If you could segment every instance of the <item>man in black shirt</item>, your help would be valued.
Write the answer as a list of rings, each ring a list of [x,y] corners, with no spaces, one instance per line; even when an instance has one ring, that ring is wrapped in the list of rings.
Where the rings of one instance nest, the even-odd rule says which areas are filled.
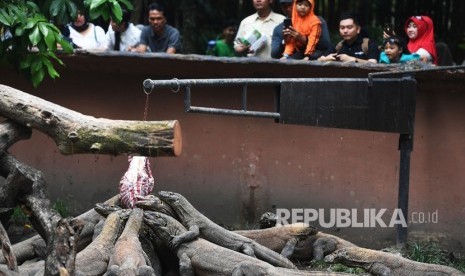
[[[379,51],[376,42],[364,37],[360,34],[361,28],[359,22],[356,17],[350,14],[345,14],[340,18],[339,28],[340,36],[344,39],[327,52],[326,56],[322,56],[317,60],[322,61],[340,61],[345,62],[366,63],[368,62],[377,63],[379,58]]]

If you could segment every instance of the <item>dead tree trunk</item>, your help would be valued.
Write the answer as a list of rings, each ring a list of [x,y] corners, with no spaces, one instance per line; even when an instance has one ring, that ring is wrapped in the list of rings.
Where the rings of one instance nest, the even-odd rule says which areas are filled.
[[[135,121],[113,120],[84,115],[7,86],[0,85],[0,115],[13,120],[20,124],[37,129],[51,137],[57,145],[61,153],[66,155],[87,153],[115,155],[128,154],[148,156],[178,156],[181,152],[182,143],[180,126],[177,120],[167,121]]]
[[[0,85],[0,115],[15,122],[7,121],[0,123],[0,176],[6,179],[0,185],[0,208],[12,208],[19,205],[34,228],[48,245],[44,270],[44,275],[74,275],[75,259],[78,248],[79,237],[85,225],[80,219],[64,219],[55,211],[51,207],[50,202],[46,196],[45,182],[41,172],[17,160],[7,152],[8,148],[19,140],[30,138],[32,127],[53,138],[63,154],[90,153],[109,154],[113,155],[124,154],[151,156],[178,156],[181,151],[181,136],[179,122],[173,121],[147,122],[99,119],[70,110],[4,85]],[[7,236],[1,224],[0,243],[2,250],[2,254],[8,265],[7,269],[11,271],[17,271],[18,267]]]

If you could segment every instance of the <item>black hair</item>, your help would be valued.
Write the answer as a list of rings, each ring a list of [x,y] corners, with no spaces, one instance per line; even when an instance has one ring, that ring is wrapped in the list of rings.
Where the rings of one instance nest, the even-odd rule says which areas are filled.
[[[408,53],[408,50],[405,44],[405,42],[403,38],[399,36],[391,36],[383,40],[382,46],[385,47],[386,44],[388,43],[397,45],[401,50],[402,48],[402,52],[407,53]]]
[[[222,27],[223,30],[229,27],[236,27],[237,29],[238,25],[238,21],[234,19],[228,19],[224,21]]]
[[[346,12],[341,14],[339,22],[343,20],[350,19],[352,19],[355,25],[360,26],[361,26],[359,18],[355,14],[348,12]]]
[[[148,7],[148,10],[149,12],[153,10],[156,10],[163,13],[163,15],[167,16],[166,15],[166,10],[164,6],[162,4],[154,2],[155,3],[151,3]]]
[[[126,28],[129,25],[131,17],[131,12],[130,12],[127,10],[123,9],[122,12],[122,18],[121,23],[125,23]]]

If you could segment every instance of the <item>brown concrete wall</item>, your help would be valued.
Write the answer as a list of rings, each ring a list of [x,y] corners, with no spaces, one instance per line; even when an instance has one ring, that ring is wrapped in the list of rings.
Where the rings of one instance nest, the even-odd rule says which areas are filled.
[[[253,226],[263,212],[281,208],[324,208],[328,215],[330,208],[356,208],[363,214],[363,208],[388,209],[389,216],[397,205],[399,158],[397,134],[277,124],[268,119],[244,118],[184,113],[182,93],[175,94],[166,89],[157,89],[150,96],[148,120],[178,119],[181,124],[183,135],[183,153],[177,158],[151,158],[157,190],[172,190],[184,194],[198,209],[217,222],[236,227]],[[93,56],[80,55],[64,58],[66,65],[61,78],[54,81],[47,80],[39,89],[33,89],[28,82],[10,70],[0,69],[0,82],[85,114],[114,119],[143,119],[145,95],[142,90],[143,79],[250,77],[363,77],[376,69],[341,66],[317,66],[300,63],[270,62],[266,63],[224,60],[209,60],[188,56],[178,59],[161,56],[140,56],[118,57],[101,55]],[[463,75],[436,74],[419,75],[414,147],[411,165],[409,212],[438,212],[439,223],[410,224],[411,237],[427,235],[463,253],[465,206],[465,146],[463,142],[465,135],[465,92]],[[66,200],[74,213],[81,212],[116,193],[119,180],[127,168],[126,157],[87,155],[62,156],[51,139],[34,130],[32,139],[19,142],[10,150],[17,158],[44,172],[50,196]],[[395,243],[395,228],[333,228],[324,231],[342,236],[362,245],[380,247]],[[193,88],[193,105],[240,108],[240,88]],[[250,88],[250,109],[272,111],[273,97],[270,88]]]

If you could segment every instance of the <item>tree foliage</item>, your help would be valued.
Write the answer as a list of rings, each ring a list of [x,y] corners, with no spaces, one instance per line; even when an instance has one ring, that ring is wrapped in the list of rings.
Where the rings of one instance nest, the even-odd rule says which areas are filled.
[[[65,65],[56,55],[57,51],[62,51],[66,53],[71,53],[73,49],[69,42],[64,39],[59,28],[70,22],[76,17],[78,10],[84,8],[90,10],[91,19],[101,17],[107,20],[111,17],[118,21],[122,19],[122,7],[132,10],[132,4],[127,0],[85,0],[83,7],[81,1],[67,0],[30,1],[26,0],[1,0],[0,5],[0,64],[5,65],[12,65],[15,69],[19,70],[31,79],[32,83],[36,87],[41,83],[46,75],[53,79],[60,76],[55,65]]]

